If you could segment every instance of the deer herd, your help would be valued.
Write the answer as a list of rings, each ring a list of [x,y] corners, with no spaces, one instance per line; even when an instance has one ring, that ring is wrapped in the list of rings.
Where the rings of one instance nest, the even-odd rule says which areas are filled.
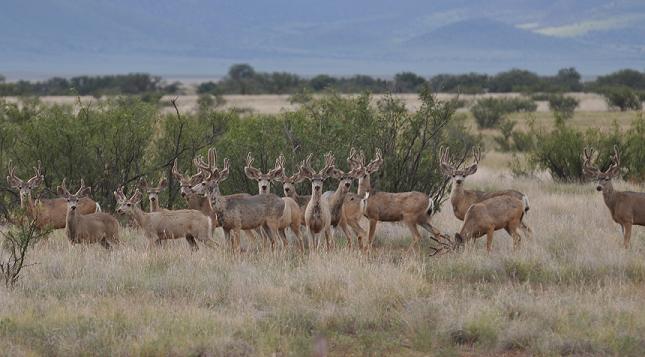
[[[171,172],[179,183],[181,195],[186,202],[188,209],[170,210],[159,207],[159,193],[168,186],[164,178],[153,187],[143,178],[128,198],[122,186],[114,192],[116,200],[116,213],[129,216],[150,242],[158,245],[168,239],[186,239],[191,249],[198,250],[198,241],[209,247],[217,246],[212,234],[217,227],[221,227],[232,252],[241,252],[240,236],[242,232],[252,240],[268,243],[273,251],[279,237],[284,249],[290,245],[286,230],[290,230],[300,251],[320,249],[322,236],[327,250],[333,249],[332,228],[341,230],[351,250],[355,241],[359,249],[369,251],[372,247],[378,222],[400,222],[408,228],[412,238],[408,251],[415,252],[422,237],[418,227],[422,227],[436,244],[430,254],[444,253],[461,248],[465,243],[486,235],[486,249],[491,251],[494,232],[503,229],[512,237],[514,249],[519,247],[522,237],[531,238],[532,232],[525,219],[530,207],[528,197],[519,191],[509,190],[487,192],[464,189],[465,178],[476,173],[481,156],[479,149],[473,149],[474,163],[463,169],[455,166],[447,148],[442,148],[440,154],[441,173],[451,181],[450,201],[455,217],[463,222],[461,229],[451,237],[441,233],[430,222],[436,207],[432,196],[422,192],[382,192],[372,188],[370,176],[381,168],[384,159],[378,149],[373,160],[366,164],[364,153],[351,148],[347,160],[349,171],[345,172],[335,166],[335,156],[329,153],[324,156],[324,166],[318,170],[313,168],[311,154],[297,166],[297,172],[290,176],[285,173],[285,159],[282,154],[276,159],[274,168],[265,173],[253,166],[254,159],[251,153],[246,156],[244,175],[258,183],[258,195],[243,193],[222,195],[219,184],[228,178],[230,161],[225,158],[220,168],[215,149],[209,149],[206,161],[200,156],[192,160],[198,172],[192,176],[181,173],[175,160]],[[34,176],[25,182],[16,176],[15,169],[10,162],[7,180],[10,186],[19,191],[20,205],[38,228],[64,229],[70,243],[98,243],[107,249],[119,244],[119,222],[110,214],[102,212],[100,205],[88,197],[90,190],[82,180],[76,194],[69,193],[64,179],[58,189],[59,198],[34,200],[32,193],[44,180],[39,163]],[[629,248],[632,225],[645,225],[645,193],[613,190],[612,181],[620,172],[620,155],[615,147],[610,166],[604,173],[593,165],[594,149],[586,148],[583,153],[583,174],[595,180],[614,221],[622,227],[625,248]],[[295,185],[306,180],[311,184],[311,195],[299,195]],[[323,183],[330,178],[339,182],[336,190],[323,192]],[[282,183],[284,196],[279,197],[271,192],[271,183]],[[140,208],[143,192],[147,194],[150,210],[146,213]],[[370,223],[367,231],[359,224],[363,217]],[[354,180],[359,181],[356,194],[350,191]]]

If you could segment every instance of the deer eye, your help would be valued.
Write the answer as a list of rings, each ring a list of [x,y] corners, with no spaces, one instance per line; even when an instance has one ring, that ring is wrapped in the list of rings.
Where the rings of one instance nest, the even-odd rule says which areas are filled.
[[[129,203],[125,204],[129,207],[131,206],[131,203]]]

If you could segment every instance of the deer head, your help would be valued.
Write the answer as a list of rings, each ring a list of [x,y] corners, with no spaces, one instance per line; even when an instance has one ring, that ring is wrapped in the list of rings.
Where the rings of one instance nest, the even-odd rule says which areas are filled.
[[[208,151],[208,163],[204,162],[201,156],[194,160],[194,164],[198,167],[202,175],[202,181],[197,183],[191,188],[194,193],[208,196],[212,193],[215,194],[219,194],[219,183],[227,179],[229,174],[229,162],[228,158],[224,158],[224,165],[221,170],[216,166],[217,154],[214,148],[210,148]]]
[[[201,172],[199,172],[192,176],[184,175],[178,170],[177,159],[175,159],[172,169],[172,173],[175,178],[179,181],[180,185],[180,192],[181,196],[185,198],[190,195],[193,194],[192,187],[196,184],[202,181],[203,176]]]
[[[66,199],[68,209],[73,211],[77,208],[79,200],[89,194],[91,190],[91,187],[86,187],[82,178],[80,184],[80,188],[75,194],[71,194],[66,187],[66,179],[63,179],[62,183],[57,189],[58,193]]]
[[[141,191],[137,188],[132,196],[128,199],[122,190],[124,190],[123,185],[113,192],[116,198],[117,203],[117,207],[116,212],[120,214],[124,214],[132,211],[134,207],[138,207],[137,206],[141,200],[142,196]]]
[[[614,152],[611,158],[611,164],[607,170],[603,172],[600,170],[593,164],[595,152],[593,148],[589,147],[584,148],[582,157],[583,161],[583,173],[585,177],[597,181],[597,185],[596,187],[597,191],[603,191],[606,189],[611,189],[611,180],[615,177],[619,176],[620,172],[620,155],[617,146],[613,147]]]
[[[324,181],[330,176],[334,168],[334,155],[330,152],[324,156],[325,162],[325,166],[321,170],[317,172],[312,168],[311,163],[312,154],[309,154],[302,165],[300,167],[299,175],[301,175],[310,181],[312,185],[312,194],[322,194],[323,185]]]
[[[161,178],[159,181],[157,186],[150,186],[145,178],[146,177],[142,177],[139,182],[139,187],[146,192],[150,201],[151,205],[158,205],[160,192],[167,187],[167,182],[166,178]]]
[[[454,167],[452,160],[450,156],[448,147],[441,147],[440,150],[441,157],[440,160],[440,165],[442,173],[447,177],[450,177],[456,185],[461,185],[464,181],[466,177],[476,173],[478,166],[478,164],[481,159],[481,150],[479,147],[473,148],[473,154],[474,162],[468,167],[464,169],[459,169]]]
[[[279,175],[274,178],[274,180],[283,184],[283,192],[286,197],[292,196],[296,191],[295,184],[300,183],[305,180],[305,177],[301,175],[301,170],[294,174],[295,175],[288,176],[284,173],[286,172],[284,168],[285,167],[284,156],[281,154],[276,161],[276,165],[280,165],[282,169]],[[299,166],[304,166],[305,162],[303,159]]]
[[[345,172],[341,170],[334,166],[332,168],[330,171],[330,177],[331,177],[339,181],[339,187],[343,193],[347,193],[351,187],[351,185],[354,179],[359,179],[363,173],[362,174],[362,170],[358,169],[357,167],[350,164],[350,172]],[[347,161],[350,162],[357,152],[352,148],[350,151],[350,155],[348,156]]]
[[[380,169],[383,163],[383,157],[380,149],[376,148],[375,158],[365,166],[365,157],[362,151],[359,152],[352,148],[350,151],[350,155],[347,160],[350,167],[353,173],[354,178],[358,179],[359,193],[369,191],[371,188],[370,179],[370,175]]]
[[[246,159],[244,170],[246,176],[250,179],[256,180],[258,183],[259,194],[265,194],[270,192],[270,186],[271,182],[283,174],[283,166],[280,165],[280,157],[282,157],[282,161],[284,161],[284,157],[282,155],[276,159],[276,164],[274,168],[265,174],[258,169],[252,166],[254,160],[250,152],[249,152]]]
[[[41,173],[40,169],[42,164],[38,160],[38,166],[33,168],[36,174],[28,180],[26,182],[19,178],[15,174],[15,167],[13,167],[12,162],[9,162],[7,181],[10,186],[15,189],[19,190],[20,197],[22,202],[27,199],[31,198],[31,192],[35,189],[44,181],[44,177]]]

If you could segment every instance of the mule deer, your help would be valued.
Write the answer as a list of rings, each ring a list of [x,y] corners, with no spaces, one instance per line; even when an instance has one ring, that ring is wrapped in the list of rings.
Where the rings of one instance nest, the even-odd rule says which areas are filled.
[[[80,188],[75,194],[71,194],[66,187],[65,178],[58,188],[58,192],[67,203],[65,231],[68,238],[72,244],[87,243],[100,243],[105,249],[110,249],[112,244],[119,244],[119,238],[118,233],[119,225],[117,220],[109,214],[101,212],[91,213],[84,215],[80,214],[80,200],[91,191],[90,187],[85,186],[83,180],[81,180]]]
[[[527,202],[526,211],[529,211],[528,196],[516,190],[507,190],[488,192],[473,190],[464,190],[464,182],[466,177],[476,173],[481,156],[481,152],[479,148],[473,148],[473,152],[474,162],[469,167],[460,170],[453,165],[449,153],[449,149],[447,148],[440,148],[440,166],[443,174],[452,180],[452,185],[450,199],[455,217],[460,220],[464,220],[466,213],[472,204],[484,201],[493,197],[502,196],[509,196]],[[532,235],[532,229],[522,220],[520,228],[528,238]]]
[[[645,226],[645,193],[640,192],[622,191],[617,191],[613,189],[612,179],[620,175],[620,155],[616,146],[614,146],[614,153],[611,159],[611,164],[607,170],[603,172],[593,165],[594,155],[594,150],[589,147],[584,149],[583,156],[583,172],[586,177],[597,180],[596,189],[602,192],[604,201],[610,212],[613,220],[620,225],[623,233],[624,245],[626,249],[630,247],[630,242],[632,227],[634,225]]]
[[[67,209],[65,198],[45,199],[34,200],[31,193],[44,181],[44,177],[41,173],[40,168],[40,161],[38,167],[34,167],[35,175],[25,182],[15,175],[15,169],[10,162],[9,164],[7,180],[10,186],[15,189],[19,190],[21,206],[31,218],[35,220],[36,226],[40,229],[48,228],[57,229],[65,228],[66,224],[66,215]],[[76,209],[78,213],[82,215],[101,211],[99,204],[88,197],[82,197],[79,201]]]
[[[377,149],[375,159],[365,166],[363,153],[356,154],[351,160],[355,168],[359,182],[358,195],[365,195],[361,202],[361,208],[363,213],[369,220],[368,249],[371,249],[376,228],[378,222],[403,222],[408,228],[412,235],[413,239],[407,251],[413,251],[422,237],[417,229],[418,224],[432,234],[432,239],[438,242],[439,231],[433,227],[430,223],[434,208],[433,198],[424,193],[416,191],[395,193],[383,192],[378,192],[372,189],[370,182],[370,175],[380,169],[383,163],[381,151]]]
[[[295,185],[307,179],[304,176],[300,175],[301,171],[300,170],[292,176],[286,176],[284,168],[284,162],[282,162],[282,167],[283,169],[280,175],[276,176],[274,180],[283,184],[283,193],[285,197],[290,197],[297,203],[300,208],[301,214],[301,225],[306,226],[305,218],[305,213],[307,205],[311,199],[311,195],[299,195],[296,190]],[[304,166],[304,159],[300,164],[300,166]]]
[[[186,201],[188,208],[198,210],[212,219],[213,225],[213,229],[220,226],[211,206],[208,197],[194,192],[192,187],[202,182],[203,178],[203,174],[201,171],[196,174],[191,176],[182,174],[178,169],[177,160],[175,159],[172,169],[173,176],[177,179],[180,184],[180,194]],[[257,241],[256,235],[261,236],[258,232],[255,235],[253,231],[245,230],[245,234],[253,241]],[[251,195],[246,193],[236,194],[230,196],[234,197],[251,197]]]
[[[514,248],[518,248],[521,242],[521,238],[517,231],[521,224],[522,219],[526,209],[527,203],[527,199],[520,200],[512,196],[506,195],[500,195],[474,204],[470,206],[467,212],[460,232],[455,234],[455,242],[458,246],[462,245],[468,240],[473,240],[487,234],[486,249],[490,253],[492,246],[493,235],[495,230],[505,229],[513,239],[513,244]]]
[[[362,216],[360,209],[360,198],[356,195],[349,192],[353,180],[357,178],[357,172],[351,168],[351,159],[356,151],[352,147],[348,161],[350,164],[350,171],[346,173],[334,166],[331,172],[330,176],[339,181],[336,191],[328,191],[323,194],[323,199],[327,200],[330,208],[331,220],[331,226],[335,228],[339,227],[347,238],[348,248],[352,249],[352,236],[349,230],[350,226],[357,239],[359,248],[363,249],[363,244],[362,239],[366,232],[361,228],[359,223]]]
[[[275,242],[275,236],[284,211],[285,203],[277,196],[270,193],[254,196],[223,196],[220,192],[219,183],[227,179],[229,172],[229,159],[224,159],[224,166],[221,170],[216,167],[216,152],[212,147],[208,152],[208,165],[200,157],[194,161],[198,168],[203,171],[204,179],[192,188],[195,193],[207,195],[212,209],[219,224],[223,228],[226,239],[230,241],[233,251],[240,251],[240,230],[255,229],[261,227],[268,236],[273,250]],[[233,230],[233,237],[230,236]]]
[[[304,251],[304,242],[300,232],[300,228],[302,219],[302,214],[299,206],[296,201],[289,197],[282,198],[285,204],[285,208],[279,224],[278,231],[285,247],[289,246],[285,230],[289,226],[296,237],[297,237],[300,249]],[[284,171],[284,156],[280,155],[276,160],[275,167],[264,175],[260,170],[252,166],[254,160],[249,152],[244,170],[247,177],[257,181],[260,195],[270,193],[270,185],[273,180],[283,175]]]
[[[334,167],[333,163],[334,159],[332,153],[325,154],[325,165],[321,170],[317,172],[312,168],[311,163],[312,154],[308,155],[300,169],[299,175],[301,175],[311,182],[312,192],[311,197],[305,212],[305,221],[313,240],[314,249],[318,249],[319,243],[318,236],[321,232],[324,233],[327,249],[331,249],[331,214],[328,202],[322,196],[323,183],[330,175]]]
[[[150,212],[153,212],[165,210],[160,208],[159,203],[159,193],[167,187],[167,182],[166,178],[161,178],[156,186],[149,186],[147,180],[142,177],[139,182],[140,188],[145,191],[148,196],[150,208],[149,207]]]
[[[198,249],[196,239],[208,246],[213,246],[212,231],[212,219],[199,211],[190,209],[182,210],[170,210],[156,211],[148,213],[144,212],[139,206],[142,196],[141,192],[137,188],[132,196],[128,199],[123,192],[123,186],[113,193],[117,200],[117,213],[122,214],[127,214],[137,221],[138,225],[142,228],[147,238],[154,241],[158,246],[164,240],[185,238],[193,251]]]

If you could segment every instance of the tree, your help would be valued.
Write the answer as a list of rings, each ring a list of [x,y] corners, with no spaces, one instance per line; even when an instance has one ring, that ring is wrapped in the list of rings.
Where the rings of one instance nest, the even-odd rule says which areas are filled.
[[[336,79],[327,75],[322,74],[314,77],[310,80],[310,86],[315,92],[321,91],[328,88],[332,86],[336,83]]]
[[[426,83],[426,79],[412,72],[402,72],[396,74],[394,78],[394,91],[400,93],[404,93],[417,92],[421,90],[423,85]]]

